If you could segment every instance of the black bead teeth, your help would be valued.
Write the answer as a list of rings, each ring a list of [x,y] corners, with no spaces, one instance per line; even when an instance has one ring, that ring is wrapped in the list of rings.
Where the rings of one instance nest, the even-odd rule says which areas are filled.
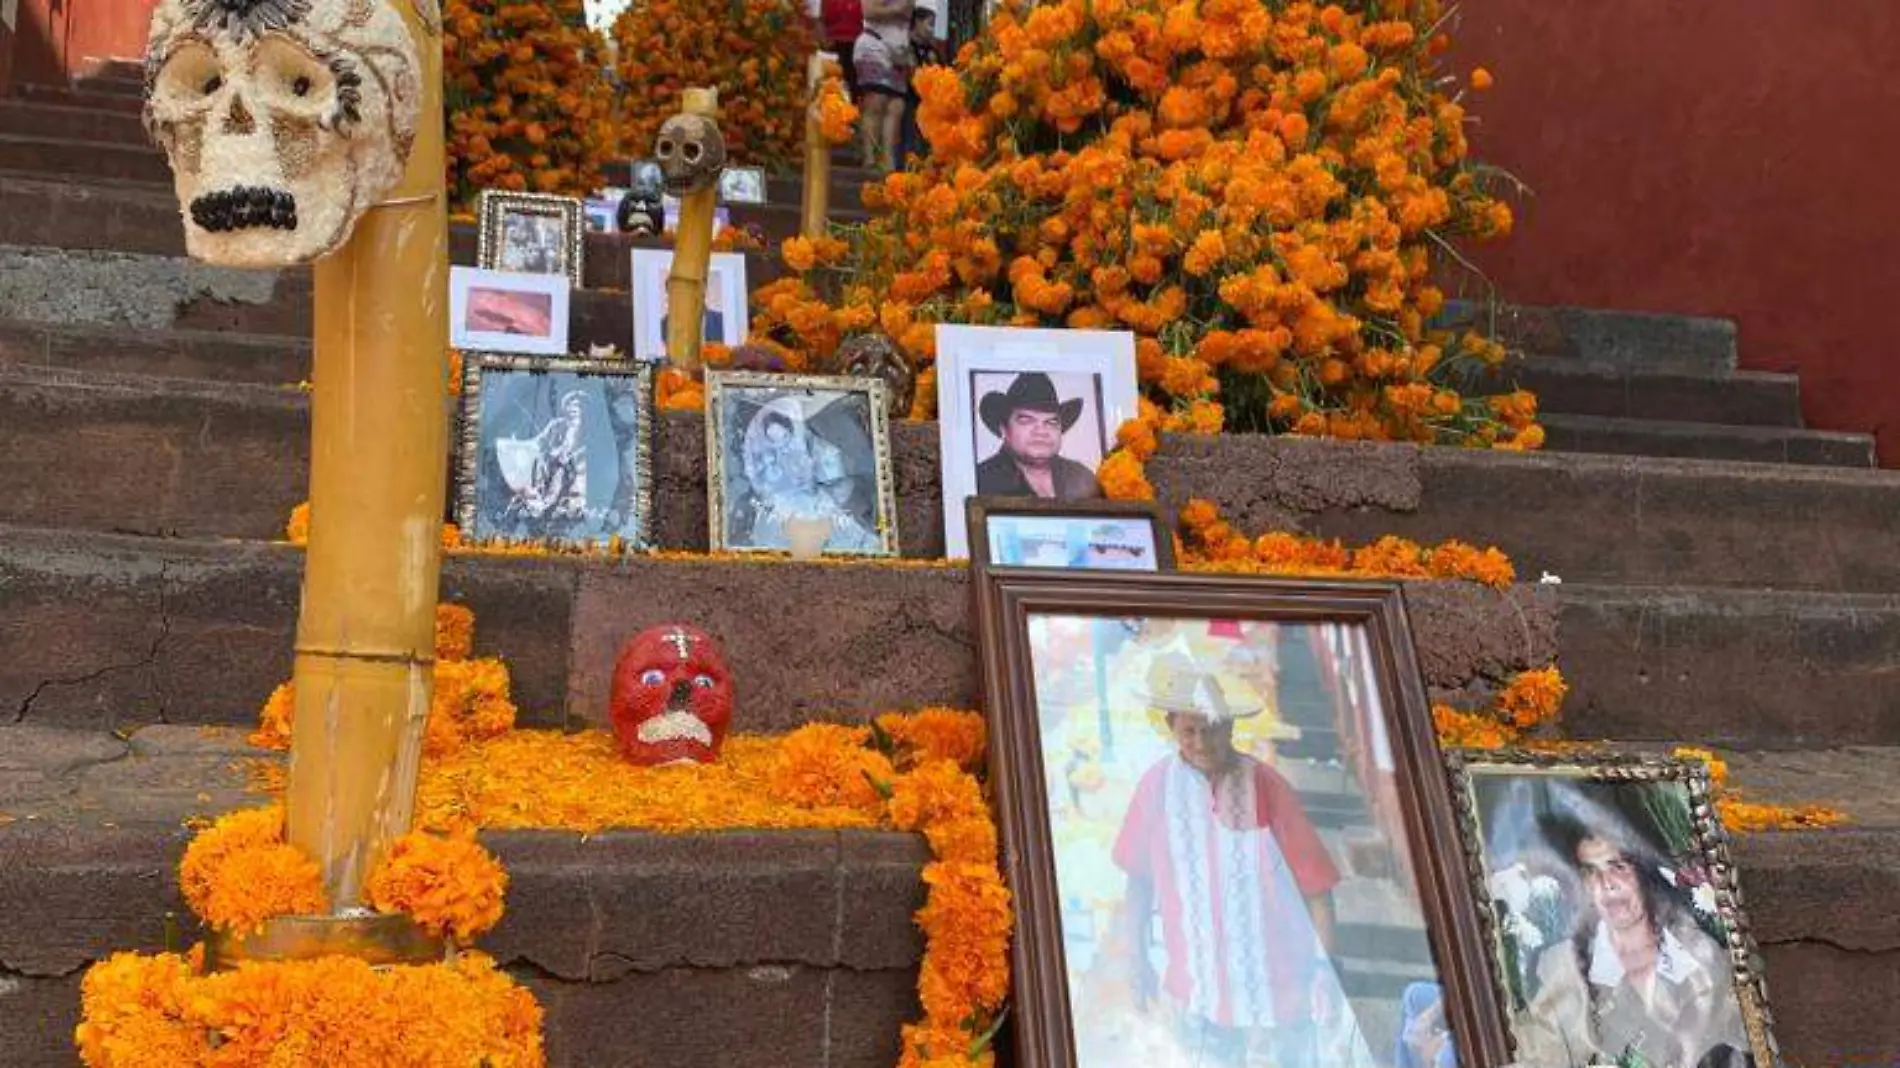
[[[190,206],[191,217],[200,228],[212,232],[223,232],[255,227],[294,230],[298,226],[295,198],[289,192],[261,187],[238,187],[234,189],[205,194],[193,200]]]

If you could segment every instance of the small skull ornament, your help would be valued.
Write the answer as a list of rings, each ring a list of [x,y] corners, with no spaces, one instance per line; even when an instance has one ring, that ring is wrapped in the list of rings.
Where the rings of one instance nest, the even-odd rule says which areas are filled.
[[[726,163],[726,148],[722,134],[713,119],[698,114],[682,113],[671,116],[662,125],[656,138],[655,154],[664,178],[666,192],[677,198],[714,188]]]
[[[190,255],[205,262],[240,267],[283,267],[316,260],[345,244],[361,214],[400,180],[415,137],[420,97],[417,44],[393,2],[417,2],[425,32],[439,29],[434,0],[162,0],[153,15],[146,59],[145,127],[170,160]]]
[[[836,355],[837,373],[850,376],[876,379],[885,383],[888,415],[894,419],[907,418],[911,411],[915,394],[916,374],[911,364],[891,340],[880,334],[864,334],[849,338],[840,347]]]
[[[676,763],[709,763],[717,760],[733,714],[733,680],[720,647],[712,637],[699,629],[676,624],[646,629],[623,646],[616,663],[610,691],[610,719],[623,755],[634,763],[647,766]]]
[[[659,236],[665,229],[664,179],[657,163],[645,159],[632,165],[631,186],[620,202],[617,214],[617,224],[620,231],[638,236]]]

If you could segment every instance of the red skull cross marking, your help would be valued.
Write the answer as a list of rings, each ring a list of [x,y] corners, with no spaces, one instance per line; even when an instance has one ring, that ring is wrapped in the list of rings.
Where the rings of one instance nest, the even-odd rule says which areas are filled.
[[[699,629],[674,624],[651,628],[635,636],[621,649],[613,675],[610,696],[610,719],[622,752],[632,762],[646,766],[674,763],[707,763],[716,761],[731,719],[733,698],[732,679],[720,647],[712,637]]]

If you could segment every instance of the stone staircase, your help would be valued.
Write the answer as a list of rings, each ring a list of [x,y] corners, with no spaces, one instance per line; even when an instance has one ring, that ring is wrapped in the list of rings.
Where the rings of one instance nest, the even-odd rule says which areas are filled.
[[[1720,321],[1522,308],[1502,324],[1518,350],[1507,370],[1542,396],[1553,448],[1532,456],[1232,436],[1166,442],[1150,473],[1170,501],[1207,496],[1249,530],[1285,525],[1359,543],[1385,533],[1499,544],[1519,565],[1521,584],[1502,594],[1463,583],[1413,582],[1406,591],[1427,684],[1450,696],[1563,653],[1574,733],[1652,744],[1691,740],[1725,746],[1739,785],[1767,799],[1834,802],[1856,819],[1846,830],[1744,836],[1735,848],[1765,951],[1784,1047],[1807,1066],[1900,1063],[1900,921],[1888,903],[1900,883],[1900,808],[1880,787],[1900,773],[1900,475],[1873,469],[1867,438],[1804,429],[1794,377],[1736,371],[1734,327]],[[115,949],[158,947],[168,911],[186,916],[172,877],[186,818],[246,802],[234,759],[262,700],[289,672],[302,552],[273,541],[305,488],[310,308],[308,274],[221,271],[186,261],[162,166],[138,138],[134,99],[97,86],[0,100],[0,783],[0,1065],[69,1065],[79,973]],[[808,832],[674,836],[510,832],[489,838],[511,869],[509,916],[487,945],[543,998],[555,1066],[890,1066],[900,1023],[913,1017],[922,842],[901,834]],[[724,637],[743,687],[741,729],[779,732],[814,719],[860,721],[891,707],[979,701],[966,574],[952,569],[451,556],[442,594],[477,611],[479,652],[509,659],[524,726],[579,727],[598,720],[616,647],[644,625],[687,618]],[[705,549],[704,453],[699,418],[664,416],[656,456],[658,539],[670,549]],[[935,428],[901,423],[893,447],[904,554],[942,553]],[[589,237],[587,288],[575,295],[574,346],[630,338],[623,238]],[[759,218],[796,220],[796,205],[773,204]],[[473,259],[472,234],[455,233],[456,259]],[[755,283],[778,268],[752,256]]]

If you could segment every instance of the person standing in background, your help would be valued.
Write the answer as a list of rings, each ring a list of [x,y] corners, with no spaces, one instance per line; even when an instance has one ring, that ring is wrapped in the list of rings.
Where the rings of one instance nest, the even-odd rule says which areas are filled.
[[[935,34],[935,12],[927,7],[919,6],[911,14],[910,45],[914,66],[912,78],[907,90],[897,162],[899,166],[907,166],[911,156],[922,157],[929,147],[921,134],[917,119],[921,99],[915,85],[915,71],[927,65],[941,65],[947,62],[943,48]]]
[[[901,137],[905,100],[914,63],[909,41],[912,0],[869,0],[864,5],[864,31],[858,38],[853,53],[862,110],[862,149],[864,167],[888,174],[897,168],[898,141]]]
[[[819,0],[819,18],[821,34],[826,49],[837,56],[848,94],[855,102],[859,96],[858,82],[854,62],[854,49],[857,40],[864,30],[864,14],[861,0]]]

